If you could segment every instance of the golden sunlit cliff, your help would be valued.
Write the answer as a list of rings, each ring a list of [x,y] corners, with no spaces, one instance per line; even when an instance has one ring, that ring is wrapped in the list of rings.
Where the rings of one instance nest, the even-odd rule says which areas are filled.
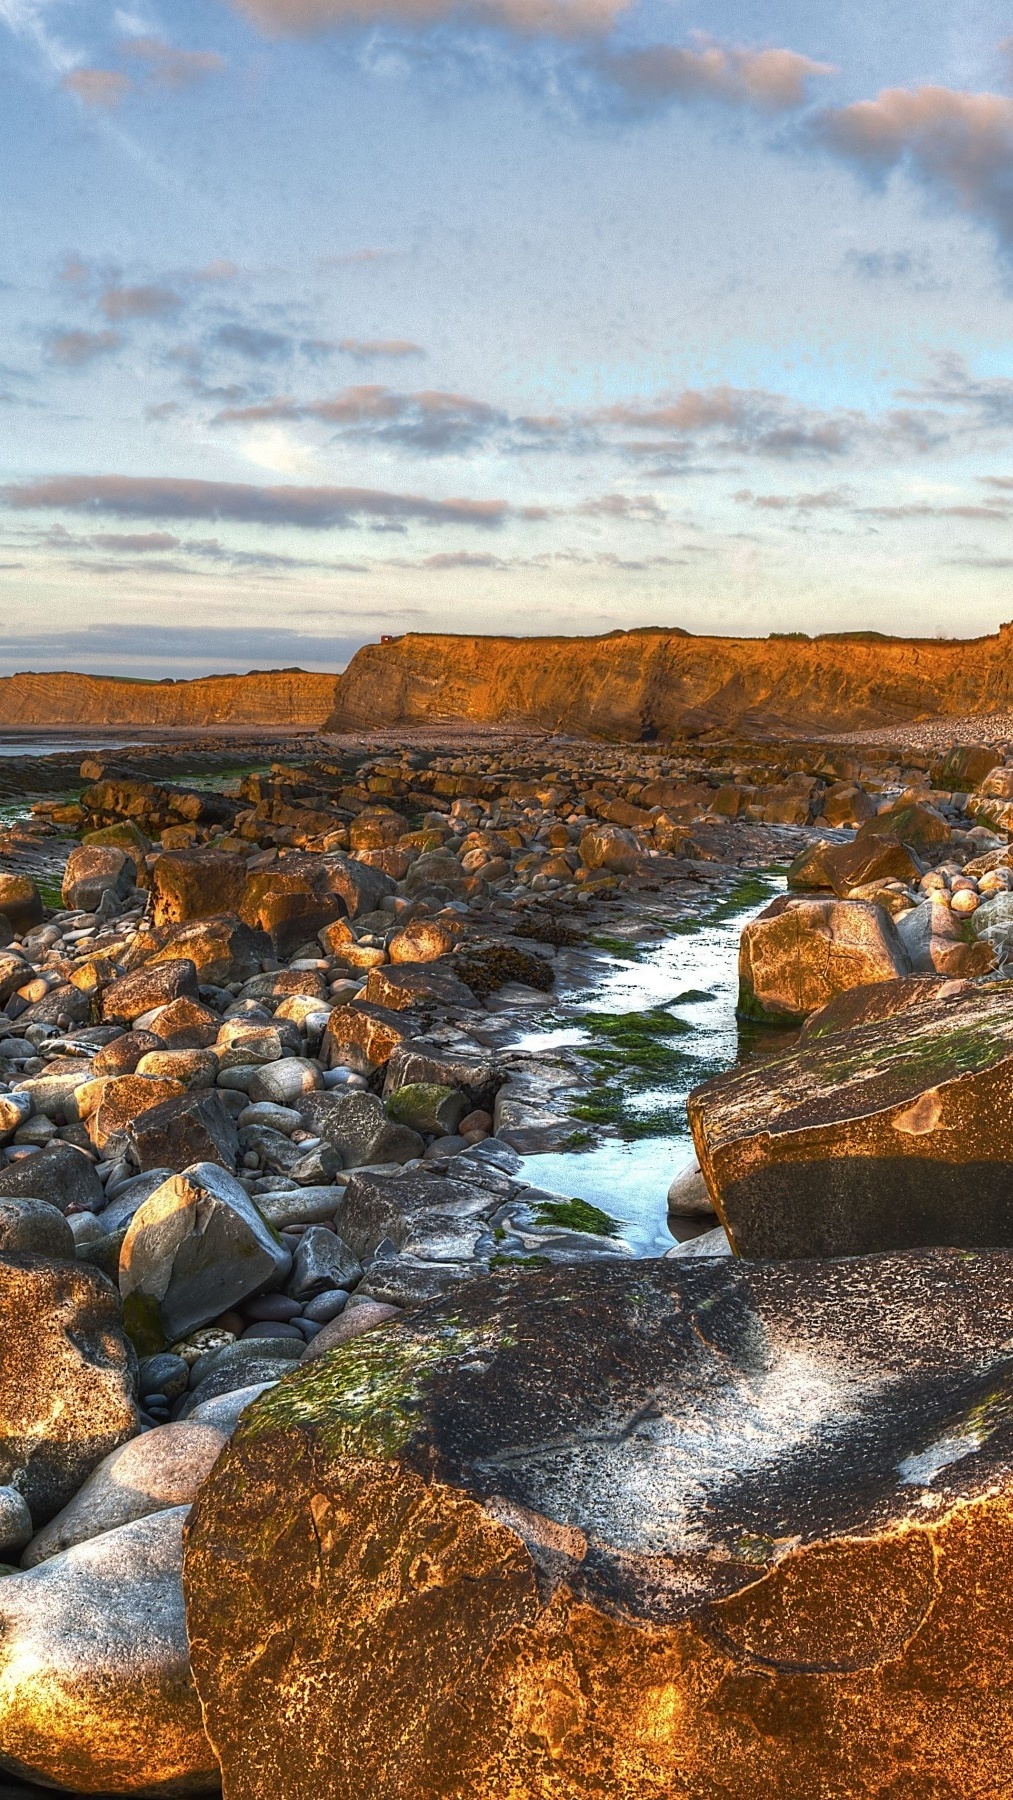
[[[661,627],[585,638],[522,638],[407,634],[361,648],[338,681],[329,730],[354,730],[392,724],[421,725],[455,720],[573,732],[629,741],[724,726],[748,733],[841,731],[942,716],[999,711],[1013,704],[1013,625],[1003,625],[997,635],[971,640],[898,639],[867,633],[808,638],[801,634],[763,639],[700,637]]]
[[[319,729],[333,703],[335,676],[294,670],[283,670],[175,681],[136,681],[65,672],[25,673],[0,679],[0,726],[12,728],[78,726],[88,728],[127,726],[156,729],[258,726]]]

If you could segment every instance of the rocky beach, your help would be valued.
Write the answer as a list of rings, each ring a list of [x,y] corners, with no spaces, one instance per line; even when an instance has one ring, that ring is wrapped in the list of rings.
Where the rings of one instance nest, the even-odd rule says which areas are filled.
[[[317,1800],[686,1795],[1000,1794],[1013,1735],[1005,1691],[1013,1298],[1013,1008],[1006,971],[1013,939],[1013,751],[953,727],[948,747],[743,738],[710,729],[664,742],[621,744],[478,729],[289,738],[138,746],[25,762],[0,841],[0,1446],[0,1760],[10,1792]]]

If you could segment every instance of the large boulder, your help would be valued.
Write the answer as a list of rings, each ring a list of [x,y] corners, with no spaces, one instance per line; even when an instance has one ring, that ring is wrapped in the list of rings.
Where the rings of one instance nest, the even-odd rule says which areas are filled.
[[[587,828],[581,836],[579,850],[582,863],[589,870],[603,870],[616,873],[629,873],[637,871],[645,860],[643,852],[634,834],[629,830],[617,825],[603,824]]]
[[[198,983],[196,966],[190,958],[178,956],[129,973],[105,989],[102,998],[102,1015],[107,1020],[117,1020],[132,1025],[136,1019],[183,996],[198,1000]]]
[[[119,1283],[124,1302],[124,1315],[136,1343],[146,1352],[159,1349],[163,1340],[175,1342],[253,1294],[286,1278],[292,1259],[274,1228],[267,1224],[239,1182],[215,1163],[201,1162],[166,1180],[141,1206],[130,1221],[120,1254]]]
[[[0,1412],[0,1484],[16,1484],[27,1502],[37,1529],[66,1504],[96,1464],[137,1432],[135,1356],[122,1331],[118,1298],[112,1285],[95,1270],[74,1262],[10,1252],[0,1257]]]
[[[801,851],[789,867],[787,877],[789,890],[831,890],[840,897],[847,897],[851,890],[875,882],[894,880],[917,883],[922,871],[914,853],[898,839],[878,834],[874,837],[840,844],[819,842]]]
[[[72,1144],[57,1140],[28,1157],[0,1169],[0,1197],[29,1197],[46,1201],[65,1214],[74,1211],[100,1211],[105,1203],[105,1191],[90,1157]]]
[[[225,1435],[207,1426],[189,1423],[168,1424],[130,1440],[99,1463],[67,1505],[35,1535],[22,1556],[22,1567],[30,1568],[81,1543],[152,1513],[192,1502],[200,1485],[210,1471],[225,1442]]]
[[[452,958],[445,958],[419,964],[405,963],[372,968],[368,973],[363,995],[366,1002],[398,1013],[414,1006],[454,1007],[473,1011],[477,1005],[476,995],[458,976]]]
[[[58,1260],[73,1260],[75,1256],[75,1242],[72,1230],[65,1217],[58,1209],[47,1202],[29,1197],[0,1197],[0,1256],[11,1254],[30,1254]]]
[[[150,880],[151,919],[155,928],[218,915],[238,912],[246,884],[246,866],[240,857],[196,849],[163,852],[152,865]]]
[[[325,1068],[344,1066],[356,1072],[369,1075],[386,1065],[395,1051],[414,1037],[417,1027],[402,1014],[388,1007],[357,1000],[353,1004],[337,1006],[331,1011],[321,1045],[320,1056]]]
[[[489,1279],[318,1359],[253,1403],[199,1495],[187,1529],[184,1580],[194,1673],[229,1800],[461,1800],[662,1800],[851,1800],[858,1795],[963,1800],[1008,1792],[1013,1725],[1008,1696],[1013,1640],[1013,1436],[1008,1423],[1013,1257],[940,1251],[827,1263],[753,1265],[697,1257]]]
[[[344,918],[347,913],[344,899],[323,885],[318,859],[295,858],[249,875],[240,905],[240,916],[251,926],[260,928],[269,935],[274,949],[279,956],[288,957],[300,946],[315,939],[318,933],[337,918]]]
[[[870,902],[801,898],[783,894],[745,927],[740,938],[738,1011],[742,1016],[780,1025],[796,1024],[845,990],[862,984],[896,979],[910,972],[910,965],[890,916],[883,908]]]
[[[132,1152],[138,1167],[143,1170],[164,1166],[179,1170],[196,1163],[216,1163],[234,1172],[238,1150],[238,1137],[235,1124],[217,1090],[192,1089],[148,1108],[133,1119],[130,1134]],[[178,1086],[153,1077],[129,1077],[163,1087]]]
[[[305,1125],[338,1153],[343,1167],[351,1168],[380,1163],[403,1163],[423,1153],[424,1143],[415,1130],[389,1118],[379,1097],[373,1094],[352,1091],[344,1093],[332,1090],[327,1092],[311,1092],[300,1098],[297,1105]]]
[[[244,982],[258,975],[266,959],[273,959],[273,947],[266,933],[250,927],[233,914],[218,914],[138,934],[126,959],[129,968],[186,958],[194,963],[200,983],[222,986],[235,981]]]
[[[859,828],[856,841],[863,842],[873,838],[890,838],[918,851],[932,851],[949,842],[951,835],[951,827],[939,811],[932,805],[903,796],[885,810],[867,819]]]
[[[921,1245],[1013,1245],[1013,993],[970,987],[962,998],[942,999],[851,1031],[801,1046],[798,1051],[716,1077],[690,1094],[688,1111],[697,1153],[713,1201],[734,1247],[744,1256],[838,1256]]]
[[[180,1505],[104,1533],[0,1584],[0,1768],[80,1794],[147,1796],[160,1800],[218,1791],[218,1768],[203,1728],[200,1706],[190,1670],[181,1582],[181,1530],[189,1508]]]
[[[932,974],[918,973],[896,979],[862,985],[843,992],[808,1017],[801,1031],[799,1041],[805,1043],[887,1019],[895,1015],[937,1000],[954,1000],[967,994],[967,983],[963,980]]]
[[[96,912],[107,892],[115,900],[123,900],[132,890],[138,877],[135,859],[122,848],[112,844],[101,844],[78,845],[69,855],[63,876],[61,895],[64,906],[70,910]]]

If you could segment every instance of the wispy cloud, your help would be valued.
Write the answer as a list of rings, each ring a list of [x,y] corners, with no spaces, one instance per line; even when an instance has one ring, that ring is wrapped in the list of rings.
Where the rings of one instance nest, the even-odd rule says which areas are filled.
[[[625,50],[603,49],[593,57],[593,68],[623,92],[630,105],[646,108],[665,102],[707,100],[774,113],[797,109],[807,102],[810,81],[835,72],[832,67],[785,48],[760,49],[722,45],[702,37],[691,47],[663,44]]]
[[[338,343],[338,349],[358,361],[369,361],[381,359],[401,359],[419,357],[424,357],[426,353],[422,346],[409,340],[391,339],[366,340],[351,338],[346,338]]]
[[[561,38],[576,38],[610,31],[631,0],[230,0],[234,8],[269,37],[307,35],[329,30],[394,21],[413,27],[423,27],[455,17],[524,34],[546,34]]]
[[[149,81],[154,85],[178,93],[224,71],[226,66],[224,58],[216,52],[201,50],[182,50],[158,38],[150,36],[138,36],[125,41],[122,48],[123,55],[144,66]]]
[[[66,368],[82,368],[119,348],[123,342],[121,336],[115,331],[59,330],[50,334],[47,340],[47,352],[50,362]]]
[[[487,529],[503,524],[512,509],[502,500],[444,499],[350,487],[270,486],[200,480],[115,476],[58,476],[0,488],[0,496],[8,507],[23,510],[52,509],[129,518],[222,520],[316,530],[373,524],[401,526],[407,523],[471,525]]]
[[[114,110],[130,90],[132,84],[127,76],[117,71],[93,67],[83,67],[72,70],[63,77],[62,84],[65,90],[75,95],[84,105],[105,110]]]
[[[183,304],[180,297],[171,290],[155,285],[127,286],[111,285],[100,295],[99,306],[106,319],[117,322],[128,320],[165,318],[178,312]]]

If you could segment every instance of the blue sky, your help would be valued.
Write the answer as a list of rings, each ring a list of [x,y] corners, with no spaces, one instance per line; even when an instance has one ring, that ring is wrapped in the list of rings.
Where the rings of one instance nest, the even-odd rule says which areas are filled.
[[[851,6],[596,0],[286,0],[0,0],[0,93],[5,233],[0,244],[0,671],[63,666],[162,676],[280,665],[339,667],[358,643],[395,630],[591,632],[654,623],[718,633],[874,628],[925,636],[985,633],[1013,614],[1013,53],[1008,15],[994,5]]]

